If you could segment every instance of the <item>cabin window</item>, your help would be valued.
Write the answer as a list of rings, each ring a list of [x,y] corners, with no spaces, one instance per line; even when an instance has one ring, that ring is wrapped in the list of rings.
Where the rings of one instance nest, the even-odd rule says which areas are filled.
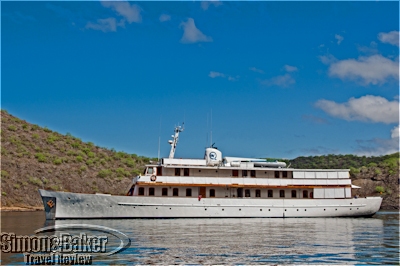
[[[191,188],[187,188],[186,191],[186,195],[187,197],[191,197],[192,195],[192,189]]]
[[[292,190],[291,192],[291,196],[292,198],[296,198],[297,196],[297,191],[296,190]]]
[[[153,168],[151,167],[150,166],[147,170],[147,174],[153,174]]]
[[[179,196],[179,189],[178,188],[174,188],[173,191],[173,196]]]
[[[268,197],[271,198],[273,197],[273,190],[268,190]]]
[[[168,188],[162,188],[162,196],[168,196]]]
[[[189,168],[184,168],[184,176],[189,176]]]
[[[303,198],[308,198],[308,191],[307,190],[303,190]]]
[[[181,170],[180,168],[175,168],[175,176],[180,176],[180,171],[181,173],[180,169]]]
[[[256,177],[256,171],[255,170],[251,170],[251,177]]]
[[[285,190],[280,190],[280,197],[283,198],[285,197]]]
[[[279,171],[275,171],[274,176],[275,174],[275,178],[279,178]]]
[[[144,191],[145,191],[144,187],[139,187],[139,195],[142,196],[144,195]]]
[[[282,174],[283,178],[287,178],[288,174],[287,171],[283,171]]]
[[[215,197],[215,189],[210,189],[209,193],[210,195],[210,197]]]
[[[232,177],[238,177],[239,173],[238,175],[239,171],[237,170],[232,170]]]
[[[151,188],[153,187],[149,188],[149,196],[154,196],[155,194],[155,188]]]
[[[247,173],[248,175],[247,171],[248,170],[242,170],[242,177],[247,177]]]
[[[255,196],[257,197],[261,197],[261,190],[258,189],[254,192],[256,192]]]
[[[310,192],[310,198],[313,198],[313,192]]]
[[[250,189],[246,189],[245,192],[245,197],[251,197]]]

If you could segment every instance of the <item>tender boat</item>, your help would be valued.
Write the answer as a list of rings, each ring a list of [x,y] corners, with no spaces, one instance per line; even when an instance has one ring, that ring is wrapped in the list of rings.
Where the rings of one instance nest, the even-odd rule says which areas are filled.
[[[174,131],[173,139],[169,141],[171,148],[168,158],[161,159],[158,163],[147,165],[143,174],[133,178],[132,186],[125,196],[105,194],[87,194],[39,190],[45,209],[46,219],[87,219],[138,218],[216,218],[271,217],[346,217],[371,216],[379,210],[382,201],[382,197],[370,197],[362,198],[352,197],[352,188],[360,188],[351,184],[348,169],[298,169],[288,168],[284,162],[272,161],[253,158],[223,157],[221,151],[212,146],[206,149],[204,159],[175,159],[174,155],[182,127],[178,126]]]

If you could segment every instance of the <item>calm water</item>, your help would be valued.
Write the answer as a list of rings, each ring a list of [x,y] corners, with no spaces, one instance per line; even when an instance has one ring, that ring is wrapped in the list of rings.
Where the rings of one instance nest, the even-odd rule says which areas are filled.
[[[273,263],[288,264],[399,264],[399,212],[381,211],[371,218],[314,218],[266,219],[172,219],[108,220],[72,220],[56,221],[56,224],[93,224],[105,226],[119,230],[128,235],[132,242],[130,247],[122,252],[108,257],[95,258],[94,264],[245,264],[269,264]],[[13,232],[17,234],[32,234],[34,230],[47,226],[42,212],[6,212],[1,214],[2,232]],[[1,264],[23,264],[23,256],[19,254],[2,254]]]

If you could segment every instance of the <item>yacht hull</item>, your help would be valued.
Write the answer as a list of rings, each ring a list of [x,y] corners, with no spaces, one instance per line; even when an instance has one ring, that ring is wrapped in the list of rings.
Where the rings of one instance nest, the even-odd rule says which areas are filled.
[[[57,219],[114,219],[137,218],[244,218],[263,217],[267,218],[312,217],[348,217],[371,216],[379,210],[382,201],[380,197],[337,199],[282,199],[260,198],[256,199],[240,198],[204,198],[200,199],[193,197],[156,197],[134,196],[113,196],[105,194],[87,194],[39,190],[45,209],[46,220]]]

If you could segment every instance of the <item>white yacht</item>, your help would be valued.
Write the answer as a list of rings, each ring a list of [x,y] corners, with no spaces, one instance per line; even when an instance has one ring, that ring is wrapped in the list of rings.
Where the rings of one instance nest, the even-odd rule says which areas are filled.
[[[287,168],[285,162],[271,161],[253,158],[223,157],[221,151],[214,147],[206,148],[204,159],[175,159],[174,154],[182,127],[177,126],[170,142],[171,150],[168,158],[161,159],[158,163],[147,165],[143,174],[134,178],[129,192],[123,196],[104,194],[87,194],[39,190],[45,209],[46,219],[133,218],[201,218],[286,217],[344,217],[371,216],[379,210],[382,201],[381,197],[356,198],[352,196],[352,188],[360,188],[352,185],[348,169],[299,169]]]

